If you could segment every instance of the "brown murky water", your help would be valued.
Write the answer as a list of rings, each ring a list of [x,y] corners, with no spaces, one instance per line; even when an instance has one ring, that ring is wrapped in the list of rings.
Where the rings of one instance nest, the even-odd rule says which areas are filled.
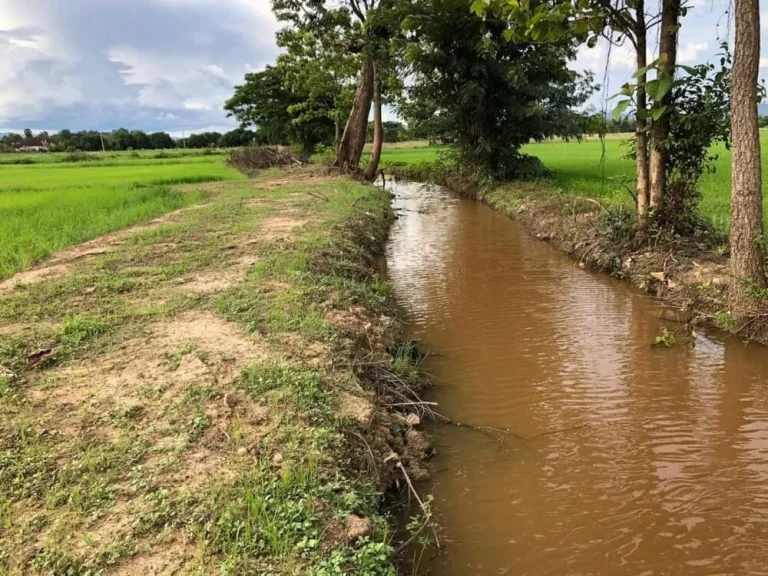
[[[436,427],[432,481],[421,489],[435,494],[434,508],[443,529],[444,553],[421,564],[421,571],[442,576],[484,574],[539,575],[768,574],[768,349],[731,338],[720,343],[701,335],[696,348],[655,349],[650,346],[661,325],[658,304],[622,282],[581,270],[550,246],[534,239],[519,225],[481,204],[456,198],[439,189],[428,192],[400,184],[394,202],[403,211],[392,232],[387,261],[396,294],[409,315],[412,335],[433,353],[426,364],[437,384],[428,398],[439,403],[439,411],[459,421],[508,429],[530,441],[508,436],[502,446],[482,434],[445,425]]]

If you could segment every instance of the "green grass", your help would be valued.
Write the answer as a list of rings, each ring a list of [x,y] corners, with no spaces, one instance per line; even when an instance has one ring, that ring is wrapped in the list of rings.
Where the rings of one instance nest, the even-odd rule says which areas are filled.
[[[177,184],[243,179],[240,173],[225,166],[222,155],[181,156],[173,158],[133,157],[125,155],[109,159],[113,164],[94,162],[58,163],[49,161],[26,165],[0,164],[0,280],[7,278],[56,251],[132,225],[199,201],[206,196],[201,191],[183,192],[171,187]],[[40,158],[51,158],[54,154],[38,154]]]
[[[75,153],[79,155],[84,155],[89,164],[130,163],[143,160],[147,161],[160,160],[179,162],[189,160],[210,158],[210,156],[216,156],[223,157],[228,156],[232,149],[222,148],[209,150],[193,149],[163,150],[119,151]],[[61,163],[70,163],[73,155],[66,152],[55,152],[51,153],[0,153],[0,165],[52,164]]]
[[[391,164],[404,165],[427,163],[432,162],[436,160],[440,151],[448,148],[444,146],[418,146],[410,148],[388,147],[385,143],[382,155],[382,161],[383,165]]]
[[[632,189],[635,172],[633,160],[625,157],[629,150],[626,144],[627,135],[608,135],[605,144],[605,161],[602,165],[603,146],[599,139],[591,137],[581,142],[556,140],[530,144],[522,148],[522,152],[538,157],[553,173],[553,182],[561,191],[597,199],[608,205],[633,205],[633,200],[621,182],[625,181]],[[727,231],[730,227],[731,152],[722,145],[716,145],[713,151],[717,156],[714,172],[703,175],[700,186],[703,198],[700,207],[701,214],[711,220],[716,227]],[[382,160],[385,164],[414,165],[434,162],[446,147],[417,145],[410,147],[389,147],[385,144]],[[768,167],[768,131],[761,131],[762,159],[764,172]],[[768,193],[768,178],[764,182],[764,194]],[[768,201],[763,208],[768,219]]]
[[[605,204],[613,205],[622,204],[631,206],[633,201],[626,188],[619,183],[624,178],[632,189],[635,174],[634,161],[625,157],[629,149],[623,141],[609,139],[605,144],[605,165],[601,167],[602,145],[598,140],[588,140],[580,143],[557,141],[531,144],[523,148],[524,152],[538,157],[554,174],[554,182],[564,191],[598,199]],[[708,218],[720,229],[728,230],[730,226],[731,153],[719,144],[712,150],[719,157],[714,165],[715,172],[703,175],[700,186],[703,198],[700,207],[701,214]],[[768,168],[768,133],[761,132],[761,141],[763,152],[763,169]],[[764,193],[768,192],[768,183],[765,184]],[[764,215],[768,217],[768,204]]]
[[[126,164],[115,166],[92,166],[87,163],[76,163],[69,165],[43,164],[20,166],[0,166],[0,193],[17,190],[35,190],[76,186],[89,186],[87,187],[133,184],[176,184],[231,179],[238,174],[224,165],[221,158],[214,157],[206,157],[208,162],[188,163],[190,162],[152,164],[146,165],[146,161],[139,164]]]

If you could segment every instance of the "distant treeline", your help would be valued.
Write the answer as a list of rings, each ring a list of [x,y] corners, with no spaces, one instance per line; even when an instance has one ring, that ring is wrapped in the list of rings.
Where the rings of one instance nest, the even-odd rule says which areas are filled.
[[[157,150],[179,148],[231,148],[254,144],[263,145],[290,144],[287,140],[271,138],[263,131],[238,128],[225,133],[213,132],[206,132],[191,134],[184,139],[171,137],[167,132],[147,133],[141,130],[129,130],[122,128],[110,132],[86,131],[75,132],[65,129],[55,134],[44,131],[34,133],[28,129],[22,134],[10,133],[0,137],[0,152],[14,152],[14,146],[32,138],[53,142],[52,151],[83,152],[102,151],[102,138],[104,149],[112,151],[139,150]],[[384,122],[384,141],[392,143],[427,137],[427,134],[414,134],[401,122]],[[369,124],[369,141],[373,139],[373,123]],[[324,144],[333,145],[333,138],[328,138]]]
[[[634,119],[629,117],[617,119],[607,119],[603,123],[601,115],[594,115],[590,121],[590,126],[586,133],[596,134],[601,132],[610,133],[634,133],[636,130],[636,124]],[[768,128],[768,116],[759,116],[759,124],[760,128]]]
[[[0,138],[0,152],[14,152],[15,146],[31,139],[49,141],[53,143],[51,150],[72,152],[77,151],[92,152],[104,149],[112,151],[164,149],[183,148],[238,147],[254,143],[261,144],[258,133],[251,130],[239,128],[225,133],[211,132],[192,134],[185,139],[173,138],[166,132],[146,133],[140,130],[129,130],[122,128],[110,132],[86,131],[73,132],[67,129],[51,134],[45,131],[34,133],[28,129],[23,134],[9,133]]]

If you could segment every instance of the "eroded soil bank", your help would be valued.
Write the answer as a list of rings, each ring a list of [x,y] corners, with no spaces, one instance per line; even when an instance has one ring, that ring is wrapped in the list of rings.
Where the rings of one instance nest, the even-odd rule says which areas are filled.
[[[376,259],[383,247],[392,217],[388,193],[311,169],[265,172],[249,181],[194,185],[206,189],[207,202],[66,251],[0,285],[0,572],[6,574],[222,574],[393,574],[391,524],[381,510],[381,494],[397,477],[424,475],[420,463],[426,444],[409,419],[377,407],[399,385],[417,386],[409,349],[396,346],[399,325],[386,280],[377,273]]]
[[[631,284],[579,267],[578,262],[529,233],[527,227],[484,205],[441,190],[398,185],[394,204],[400,216],[393,228],[386,255],[396,297],[407,313],[409,334],[430,352],[424,366],[436,383],[425,395],[434,410],[465,426],[438,424],[434,427],[435,458],[431,460],[432,480],[423,490],[434,495],[432,509],[440,526],[441,553],[414,547],[413,558],[422,560],[419,573],[446,576],[517,574],[524,575],[763,574],[768,563],[768,386],[768,355],[762,345],[700,334],[694,346],[651,346],[660,330],[678,325],[665,319],[668,309]]]

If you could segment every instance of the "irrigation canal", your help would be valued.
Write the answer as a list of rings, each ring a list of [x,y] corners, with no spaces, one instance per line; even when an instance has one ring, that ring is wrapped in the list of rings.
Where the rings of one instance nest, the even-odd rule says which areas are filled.
[[[387,254],[387,269],[410,322],[410,336],[431,352],[426,365],[436,384],[427,394],[443,414],[462,422],[512,431],[500,440],[452,425],[437,425],[433,432],[438,454],[431,462],[432,478],[422,489],[435,495],[433,508],[442,527],[443,552],[432,559],[427,551],[420,571],[440,576],[491,575],[553,575],[768,574],[768,348],[700,335],[695,347],[652,348],[651,344],[663,325],[659,304],[625,283],[587,272],[546,243],[536,240],[520,225],[478,202],[457,198],[445,190],[400,183],[393,190],[400,217],[393,228]]]

